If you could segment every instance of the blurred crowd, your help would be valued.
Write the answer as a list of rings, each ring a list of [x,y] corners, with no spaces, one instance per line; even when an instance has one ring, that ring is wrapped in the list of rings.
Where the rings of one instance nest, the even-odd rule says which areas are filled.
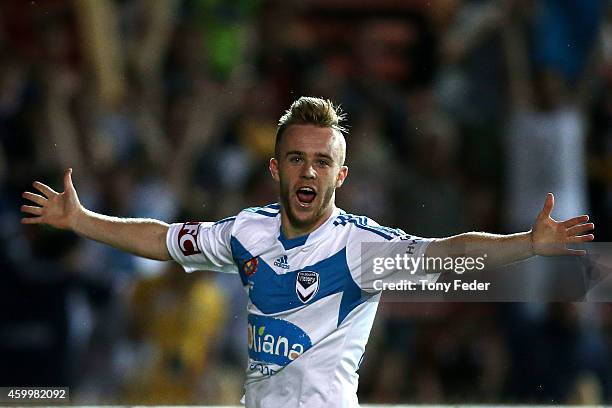
[[[90,210],[124,217],[152,217],[168,222],[221,219],[248,207],[278,201],[267,167],[273,153],[276,122],[293,100],[302,95],[322,96],[340,103],[348,115],[348,181],[338,192],[339,207],[420,236],[437,237],[473,230],[503,233],[529,229],[549,190],[557,195],[554,217],[563,218],[588,212],[597,226],[597,242],[612,239],[612,4],[602,0],[308,0],[304,1],[256,0],[9,0],[0,5],[0,386],[70,386],[74,401],[83,403],[236,404],[241,396],[246,353],[246,297],[236,276],[205,272],[186,274],[176,264],[142,260],[60,230],[19,224],[21,195],[37,179],[61,191],[61,173],[70,166],[81,201]],[[360,402],[460,403],[612,403],[612,309],[607,303],[382,303],[360,374]],[[532,264],[533,289],[555,279],[554,269]]]

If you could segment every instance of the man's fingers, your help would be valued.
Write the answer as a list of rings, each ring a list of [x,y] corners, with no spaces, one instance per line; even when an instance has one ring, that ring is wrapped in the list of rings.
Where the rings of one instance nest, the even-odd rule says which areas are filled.
[[[593,223],[586,223],[588,224],[583,224],[577,225],[567,229],[566,233],[568,237],[576,236],[588,231],[593,230],[595,227]]]
[[[546,218],[550,216],[554,207],[554,196],[552,193],[548,193],[546,197],[544,205],[540,215],[541,216]]]
[[[566,249],[564,253],[565,255],[578,256],[583,256],[587,254],[587,252],[588,251],[584,250]]]
[[[58,194],[57,192],[48,186],[40,182],[36,181],[33,183],[33,187],[35,188],[42,193],[45,197],[49,198],[54,196]]]
[[[42,223],[42,217],[26,217],[21,219],[21,223],[24,224],[37,224]]]
[[[586,215],[581,215],[561,222],[561,225],[565,227],[565,228],[569,228],[574,226],[588,221],[590,216]]]
[[[23,192],[22,197],[31,201],[41,206],[43,206],[46,204],[47,200],[46,198],[40,195],[29,192]]]
[[[588,242],[593,240],[595,235],[591,234],[586,234],[588,235],[582,235],[570,237],[567,238],[567,242],[570,243],[575,243]]]
[[[42,208],[37,206],[22,205],[21,208],[21,210],[22,212],[34,215],[42,215]]]

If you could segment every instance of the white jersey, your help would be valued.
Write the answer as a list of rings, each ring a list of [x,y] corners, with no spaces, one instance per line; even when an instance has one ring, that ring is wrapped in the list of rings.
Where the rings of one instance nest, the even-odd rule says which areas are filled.
[[[280,205],[245,209],[237,215],[214,223],[196,223],[172,224],[167,235],[167,246],[172,257],[188,271],[209,270],[238,273],[248,295],[248,363],[245,387],[245,403],[248,408],[271,407],[357,407],[358,371],[380,298],[380,292],[373,289],[371,279],[362,277],[362,263],[361,242],[401,242],[412,256],[423,256],[430,240],[409,236],[400,230],[382,227],[366,217],[347,214],[337,208],[327,221],[308,235],[292,239],[285,238],[281,231]]]

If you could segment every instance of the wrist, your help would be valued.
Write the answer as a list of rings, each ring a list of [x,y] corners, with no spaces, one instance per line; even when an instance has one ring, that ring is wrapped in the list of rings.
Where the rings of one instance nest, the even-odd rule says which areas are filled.
[[[71,226],[70,224],[70,229],[74,232],[80,235],[82,235],[83,231],[82,230],[83,220],[87,215],[88,210],[86,210],[83,206],[79,206],[73,217],[73,221]]]
[[[537,255],[535,249],[534,241],[533,236],[533,231],[532,229],[527,232],[528,244],[529,245],[528,250],[529,257]]]

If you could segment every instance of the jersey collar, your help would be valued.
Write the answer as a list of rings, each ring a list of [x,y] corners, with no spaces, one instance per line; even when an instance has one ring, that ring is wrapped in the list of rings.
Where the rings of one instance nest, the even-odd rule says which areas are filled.
[[[327,220],[311,233],[293,238],[286,238],[281,227],[281,217],[278,217],[278,229],[279,231],[278,240],[286,251],[297,247],[310,245],[322,238],[329,229],[333,227],[333,220],[340,214],[344,212],[340,209],[336,207]]]

